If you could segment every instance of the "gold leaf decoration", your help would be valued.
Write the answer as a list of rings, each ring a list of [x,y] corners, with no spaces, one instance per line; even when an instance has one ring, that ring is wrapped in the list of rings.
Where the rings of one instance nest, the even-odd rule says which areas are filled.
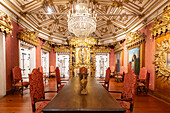
[[[108,47],[102,46],[98,47],[96,47],[94,51],[96,53],[110,53],[111,51],[112,50]]]
[[[43,45],[40,47],[43,49],[50,52],[52,48],[49,44],[48,41],[45,41]]]
[[[119,41],[114,48],[114,50],[115,54],[123,50],[124,49],[122,45],[121,45]]]
[[[166,7],[165,7],[163,12],[160,18],[159,19],[155,18],[154,20],[154,24],[152,28],[150,29],[152,34],[152,36],[157,37],[155,36],[162,34],[160,33],[165,33],[165,32],[170,30],[170,5]]]
[[[23,41],[33,45],[36,46],[40,45],[39,44],[39,40],[37,34],[37,32],[32,31],[30,32],[26,30],[19,32],[19,35],[18,33],[17,38]]]
[[[169,41],[165,39],[165,40],[160,43],[162,44],[158,44],[157,42],[157,45],[158,47],[156,52],[154,56],[155,56],[155,59],[153,63],[155,64],[155,69],[157,77],[157,78],[161,78],[162,81],[163,79],[163,83],[164,82],[168,81],[168,84],[170,84],[170,67],[169,69],[167,65],[168,63],[167,55],[170,54],[170,38]]]
[[[55,52],[58,53],[67,53],[72,52],[72,49],[66,48],[68,47],[63,46],[57,47],[57,45],[54,49]]]
[[[146,37],[144,34],[137,30],[136,32],[131,32],[127,34],[126,43],[127,48],[137,45],[144,42]]]
[[[13,27],[10,19],[9,16],[0,10],[0,29],[2,32],[6,32],[8,35],[8,33],[12,34]]]

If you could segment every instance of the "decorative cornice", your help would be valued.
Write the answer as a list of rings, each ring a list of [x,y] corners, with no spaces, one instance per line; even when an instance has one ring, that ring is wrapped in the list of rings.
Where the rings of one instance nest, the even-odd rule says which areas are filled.
[[[40,45],[39,44],[39,40],[37,36],[37,33],[33,31],[30,32],[26,30],[22,31],[21,30],[17,36],[17,38],[23,41],[33,45],[36,46]]]
[[[127,34],[126,43],[127,48],[140,44],[145,41],[146,36],[142,33],[139,31],[135,31],[137,32],[131,32]]]
[[[122,45],[121,45],[119,41],[114,48],[114,53],[117,53],[123,50],[124,49]]]
[[[12,34],[13,27],[10,19],[9,16],[0,10],[0,29],[2,32],[6,32],[8,35],[8,33]]]
[[[40,47],[43,49],[50,52],[52,48],[49,44],[48,41],[45,41],[43,45]]]
[[[167,60],[167,54],[170,54],[170,38],[168,43],[168,40],[165,39],[165,40],[160,43],[161,44],[157,43],[157,49],[154,56],[155,56],[155,59],[153,63],[155,64],[155,71],[157,75],[157,78],[160,78],[161,76],[161,80],[165,80],[163,82],[169,81],[168,82],[169,86],[170,84],[170,70],[167,66],[168,62],[167,64],[168,60],[167,62],[168,58]]]
[[[111,49],[109,47],[101,46],[98,48],[96,47],[93,52],[98,53],[110,53],[111,51]]]
[[[72,50],[64,46],[58,47],[56,46],[54,49],[55,52],[58,53],[68,53],[72,51]]]
[[[170,30],[170,5],[165,7],[163,12],[160,18],[159,19],[155,18],[154,20],[154,24],[152,28],[150,29],[152,34],[152,36],[157,37],[155,36],[162,34],[160,33],[165,33],[165,32]]]

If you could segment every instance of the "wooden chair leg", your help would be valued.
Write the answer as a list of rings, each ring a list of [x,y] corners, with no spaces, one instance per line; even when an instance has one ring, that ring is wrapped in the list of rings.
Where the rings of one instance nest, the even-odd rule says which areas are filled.
[[[133,109],[133,104],[131,102],[130,106],[130,110],[132,113]]]
[[[36,109],[35,108],[35,104],[33,104],[32,106],[32,110],[34,113]]]

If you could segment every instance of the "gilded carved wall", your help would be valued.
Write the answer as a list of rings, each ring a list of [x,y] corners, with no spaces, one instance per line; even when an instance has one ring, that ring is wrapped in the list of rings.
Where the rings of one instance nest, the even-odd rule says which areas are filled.
[[[9,16],[0,10],[0,29],[3,33],[4,32],[12,34],[13,27],[10,19]]]

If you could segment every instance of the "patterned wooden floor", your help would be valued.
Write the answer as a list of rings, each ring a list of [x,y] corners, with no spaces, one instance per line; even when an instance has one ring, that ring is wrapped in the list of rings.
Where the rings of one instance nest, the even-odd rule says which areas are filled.
[[[31,106],[31,101],[29,91],[29,89],[26,89],[24,92],[24,96],[22,96],[17,92],[13,95],[9,95],[2,98],[0,98],[0,113],[32,113]],[[147,95],[137,95],[135,98],[134,108],[133,113],[170,113],[170,104],[165,103],[151,96]],[[110,90],[116,90],[121,91],[122,89],[123,84],[121,83],[116,83],[113,78],[112,78],[110,82]],[[45,86],[45,90],[56,90],[56,86],[55,82],[56,82],[54,78],[50,78],[49,81],[50,82],[47,82]],[[54,93],[50,93],[46,94],[46,96],[47,99],[52,99],[54,95],[57,95]],[[112,96],[116,98],[120,98],[120,95],[118,94],[111,94]]]

